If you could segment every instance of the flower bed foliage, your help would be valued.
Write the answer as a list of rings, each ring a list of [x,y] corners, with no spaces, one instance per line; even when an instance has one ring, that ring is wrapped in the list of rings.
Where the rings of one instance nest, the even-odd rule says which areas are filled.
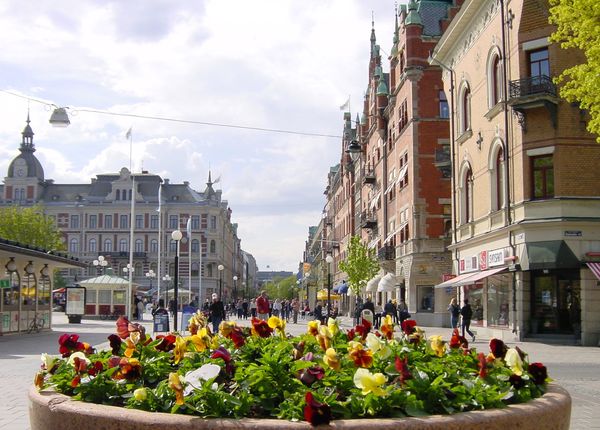
[[[332,318],[326,326],[311,320],[305,334],[295,337],[285,336],[285,322],[274,316],[267,321],[252,319],[252,327],[241,327],[230,321],[223,321],[218,334],[211,334],[203,315],[199,312],[190,321],[190,336],[171,334],[151,338],[140,324],[131,323],[122,316],[117,322],[117,333],[109,337],[111,350],[95,352],[76,335],[64,335],[59,339],[61,358],[42,354],[42,370],[35,376],[38,389],[50,388],[79,400],[151,411],[187,414],[209,418],[274,417],[292,420],[306,420],[315,425],[342,418],[423,416],[502,407],[509,404],[526,402],[543,394],[548,380],[546,369],[541,363],[529,363],[526,354],[517,348],[509,348],[499,339],[490,340],[490,353],[477,352],[456,330],[448,342],[437,336],[426,337],[413,320],[404,320],[401,332],[395,331],[390,317],[384,318],[380,331],[373,331],[368,321],[344,332]]]

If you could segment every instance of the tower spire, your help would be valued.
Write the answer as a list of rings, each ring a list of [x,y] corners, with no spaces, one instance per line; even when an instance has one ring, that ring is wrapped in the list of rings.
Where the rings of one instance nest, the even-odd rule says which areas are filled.
[[[371,57],[375,56],[376,46],[376,40],[374,24],[374,13],[372,10],[372,27],[370,39],[371,45]]]
[[[35,152],[35,148],[33,142],[33,138],[34,134],[30,125],[30,114],[28,109],[26,124],[25,128],[23,129],[22,136],[22,140],[20,148],[21,151]]]

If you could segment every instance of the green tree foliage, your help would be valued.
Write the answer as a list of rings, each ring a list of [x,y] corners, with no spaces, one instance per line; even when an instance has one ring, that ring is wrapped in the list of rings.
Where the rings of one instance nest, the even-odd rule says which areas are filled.
[[[274,278],[272,282],[268,282],[265,286],[269,299],[290,299],[297,296],[297,291],[296,276],[290,276],[285,278]]]
[[[24,244],[43,248],[47,250],[64,250],[64,245],[62,240],[62,236],[52,219],[44,215],[42,208],[38,206],[26,207],[9,206],[9,207],[0,208],[0,238],[11,240]]]
[[[591,116],[587,127],[589,131],[598,135],[597,139],[600,143],[600,86],[600,2],[596,0],[550,0],[550,21],[558,27],[550,39],[555,42],[559,42],[562,48],[576,48],[582,51],[586,58],[586,62],[567,69],[555,80],[557,84],[561,84],[560,95],[570,102],[578,102],[581,108],[587,110]]]
[[[359,295],[361,290],[365,287],[367,282],[377,274],[379,270],[379,266],[373,249],[369,249],[366,245],[362,244],[359,236],[353,236],[351,239],[346,259],[339,264],[339,268],[348,275],[348,280],[349,288],[353,291],[355,295]]]

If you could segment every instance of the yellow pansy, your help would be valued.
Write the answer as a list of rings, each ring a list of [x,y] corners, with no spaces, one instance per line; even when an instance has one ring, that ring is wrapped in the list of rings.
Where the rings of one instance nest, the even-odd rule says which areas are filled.
[[[446,351],[446,347],[445,343],[440,335],[434,335],[429,337],[428,341],[431,348],[438,357],[442,357]]]
[[[211,342],[211,338],[209,334],[207,329],[203,326],[196,334],[186,338],[189,339],[195,347],[196,351],[200,352],[206,350],[209,346]]]
[[[339,331],[339,323],[337,319],[333,318],[328,318],[327,325],[328,328],[332,336],[335,336]]]
[[[184,405],[183,385],[182,380],[177,373],[170,373],[168,380],[168,386],[175,392],[176,398],[176,404],[180,405]]]
[[[72,366],[76,366],[74,362],[75,358],[79,358],[79,360],[83,361],[88,365],[90,364],[90,360],[86,357],[85,353],[81,352],[82,351],[78,351],[71,354],[67,362],[67,363]]]
[[[147,392],[146,388],[142,387],[135,390],[134,391],[133,395],[136,401],[140,401],[141,402],[147,399]]]
[[[312,320],[314,321],[309,321],[307,325],[308,327],[308,333],[313,335],[315,336],[319,333],[320,321],[318,320]]]
[[[375,354],[384,359],[390,356],[392,351],[385,341],[384,341],[373,333],[369,333],[366,338],[365,342],[368,348]]]
[[[512,371],[516,376],[521,376],[523,372],[523,362],[519,353],[515,348],[510,348],[507,352],[504,359],[507,365]]]
[[[386,377],[381,373],[377,373],[373,374],[366,369],[362,368],[358,368],[354,376],[354,382],[356,387],[362,390],[362,394],[365,395],[371,392],[377,396],[387,396],[387,391],[381,387],[387,382]]]
[[[219,330],[220,334],[224,337],[228,337],[233,330],[235,329],[236,325],[236,323],[232,321],[222,321],[219,326]]]
[[[334,370],[338,371],[341,367],[341,361],[336,351],[332,348],[328,348],[325,353],[323,360],[325,364]]]
[[[276,329],[281,332],[284,332],[286,324],[285,320],[283,320],[275,316],[271,316],[268,320],[267,323],[272,329]]]
[[[187,350],[187,344],[186,340],[178,336],[176,339],[175,344],[174,351],[174,362],[175,364],[179,363],[184,356],[184,355]]]

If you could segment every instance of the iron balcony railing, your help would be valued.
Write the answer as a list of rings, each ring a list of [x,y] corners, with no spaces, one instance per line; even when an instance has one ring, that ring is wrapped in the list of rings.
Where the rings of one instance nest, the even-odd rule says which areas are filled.
[[[386,245],[378,249],[378,260],[383,261],[390,261],[395,259],[395,250],[394,246]]]
[[[543,75],[538,76],[534,76],[517,80],[510,81],[509,86],[510,99],[536,95],[547,95],[556,97],[557,92],[556,87],[549,76]]]
[[[377,226],[377,218],[375,213],[370,211],[363,211],[361,214],[360,219],[360,223],[363,228],[367,228],[368,229],[373,228]]]

